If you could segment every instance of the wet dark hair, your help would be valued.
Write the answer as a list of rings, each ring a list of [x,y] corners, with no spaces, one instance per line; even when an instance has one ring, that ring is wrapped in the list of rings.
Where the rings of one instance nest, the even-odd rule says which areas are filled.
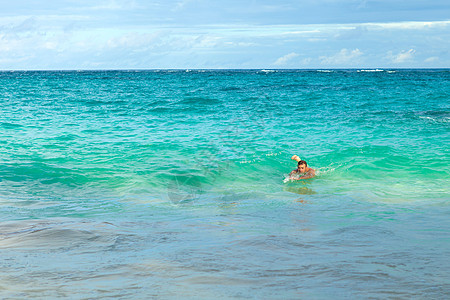
[[[304,164],[307,168],[307,162],[303,160],[301,160],[298,162],[298,166],[303,165]]]

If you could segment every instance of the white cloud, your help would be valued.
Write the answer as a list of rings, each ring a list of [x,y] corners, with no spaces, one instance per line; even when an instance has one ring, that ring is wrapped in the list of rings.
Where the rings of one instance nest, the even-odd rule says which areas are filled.
[[[217,36],[212,36],[204,35],[206,36],[201,36],[195,39],[195,44],[192,46],[195,48],[213,48],[221,44],[222,40],[222,38]]]
[[[277,59],[273,64],[279,66],[286,65],[288,62],[294,58],[299,56],[299,54],[292,52]]]
[[[110,0],[108,1],[104,1],[100,4],[96,6],[89,7],[86,9],[95,10],[111,10],[115,11],[120,10],[125,10],[138,9],[139,7],[135,1],[122,1]]]
[[[180,0],[182,1],[178,1],[174,6],[172,10],[173,11],[179,11],[183,10],[186,6],[192,2],[194,1],[190,0]]]
[[[411,49],[407,51],[402,51],[398,54],[397,55],[393,55],[392,52],[389,52],[388,55],[393,63],[404,63],[413,60],[414,55],[415,51],[414,49]]]
[[[282,33],[284,35],[293,35],[306,36],[310,34],[313,34],[320,33],[320,30],[316,30],[318,29],[314,30],[300,30],[294,31],[296,30],[291,31],[287,31]]]
[[[434,56],[432,57],[430,57],[424,60],[424,62],[429,63],[433,62],[437,62],[439,59],[438,57]]]
[[[308,57],[309,58],[304,58],[301,62],[302,65],[309,65],[312,61],[312,59]]]
[[[349,50],[344,48],[340,50],[337,54],[330,56],[323,56],[319,57],[319,59],[323,65],[335,65],[352,64],[356,62],[355,60],[363,55],[363,52],[357,48],[353,50]]]
[[[414,21],[410,22],[395,22],[375,23],[377,22],[371,23],[363,23],[359,25],[369,26],[376,29],[376,27],[378,27],[384,29],[412,29],[412,30],[432,28],[442,27],[446,27],[450,25],[450,21],[435,21],[425,22]]]
[[[328,40],[325,38],[311,38],[306,40],[309,42],[324,42]]]
[[[120,48],[118,47],[127,48],[137,48],[151,44],[156,41],[159,41],[159,33],[149,34],[131,33],[128,33],[109,39],[106,44],[108,48]]]

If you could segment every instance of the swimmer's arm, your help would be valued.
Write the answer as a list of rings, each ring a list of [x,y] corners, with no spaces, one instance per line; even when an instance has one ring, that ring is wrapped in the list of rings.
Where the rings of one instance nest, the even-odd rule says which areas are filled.
[[[297,169],[295,169],[289,173],[289,176],[291,176],[296,173],[297,173]]]

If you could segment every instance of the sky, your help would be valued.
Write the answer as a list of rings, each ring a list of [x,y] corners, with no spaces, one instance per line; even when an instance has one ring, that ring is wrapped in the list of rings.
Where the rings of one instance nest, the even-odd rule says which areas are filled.
[[[279,69],[379,68],[450,68],[450,0],[236,0],[45,0],[0,0],[0,70],[58,70],[111,69],[240,69],[274,68]]]

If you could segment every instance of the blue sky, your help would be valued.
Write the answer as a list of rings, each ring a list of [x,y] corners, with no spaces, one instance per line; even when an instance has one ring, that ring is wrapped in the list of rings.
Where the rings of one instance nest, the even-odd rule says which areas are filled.
[[[221,0],[147,0],[80,0],[12,1],[0,0],[2,8],[0,12],[0,70],[67,69],[119,69],[208,68],[438,68],[450,68],[450,1],[386,0],[271,0]]]

